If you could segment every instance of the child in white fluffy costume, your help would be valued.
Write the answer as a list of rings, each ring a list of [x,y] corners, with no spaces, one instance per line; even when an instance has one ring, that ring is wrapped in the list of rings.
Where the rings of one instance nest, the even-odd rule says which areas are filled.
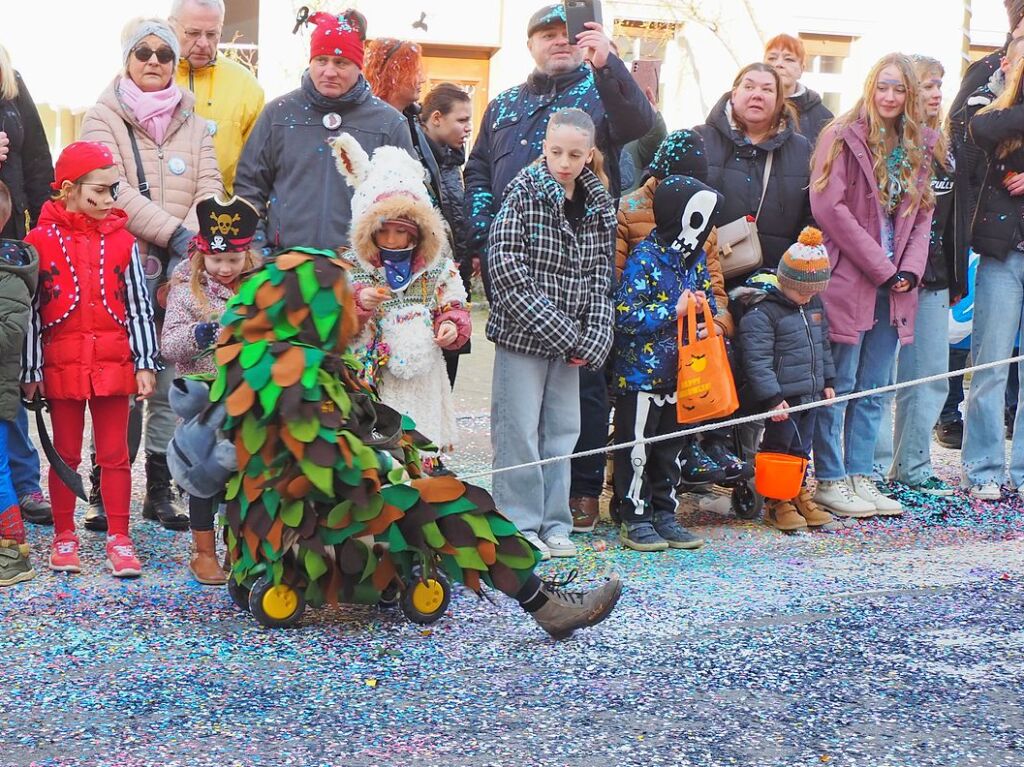
[[[363,361],[367,378],[377,385],[382,401],[414,420],[417,430],[445,451],[454,445],[456,433],[455,411],[442,350],[456,350],[467,342],[472,332],[466,293],[448,246],[440,214],[433,208],[423,179],[423,166],[401,148],[384,146],[375,151],[372,160],[352,137],[344,133],[332,142],[339,170],[354,189],[352,201],[351,249],[345,256],[355,265],[351,279],[362,330],[353,350]]]

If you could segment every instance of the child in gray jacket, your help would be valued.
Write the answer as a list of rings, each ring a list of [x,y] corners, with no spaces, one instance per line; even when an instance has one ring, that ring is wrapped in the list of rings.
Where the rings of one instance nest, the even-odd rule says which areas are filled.
[[[826,288],[830,275],[830,265],[820,231],[809,227],[803,230],[798,241],[784,253],[775,274],[760,272],[733,296],[747,307],[740,322],[738,337],[746,386],[762,411],[775,411],[836,396],[832,387],[835,375],[826,316],[819,295]],[[817,408],[798,413],[772,415],[766,426],[760,451],[789,454],[809,459]],[[831,515],[817,506],[807,488],[802,486],[798,495],[791,499],[766,499],[765,524],[783,531],[793,531],[826,525],[832,521]]]

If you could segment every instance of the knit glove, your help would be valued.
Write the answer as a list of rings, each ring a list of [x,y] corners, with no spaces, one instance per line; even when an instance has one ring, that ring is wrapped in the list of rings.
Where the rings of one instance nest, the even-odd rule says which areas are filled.
[[[170,238],[168,245],[168,249],[173,260],[182,260],[186,258],[188,254],[189,246],[196,233],[180,224]]]
[[[221,327],[219,322],[207,322],[203,323],[198,323],[194,328],[194,335],[198,348],[204,350],[210,348],[216,341]]]

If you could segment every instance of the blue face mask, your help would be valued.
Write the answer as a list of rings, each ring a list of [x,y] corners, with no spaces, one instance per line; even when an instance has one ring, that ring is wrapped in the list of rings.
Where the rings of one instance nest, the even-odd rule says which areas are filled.
[[[394,290],[404,289],[408,284],[411,275],[412,257],[416,248],[412,247],[407,249],[393,250],[379,248],[380,255],[385,267],[385,273],[388,284]]]

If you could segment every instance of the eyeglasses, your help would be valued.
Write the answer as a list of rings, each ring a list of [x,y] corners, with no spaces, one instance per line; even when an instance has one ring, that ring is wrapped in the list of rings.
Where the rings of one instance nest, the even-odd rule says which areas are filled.
[[[155,53],[158,63],[165,64],[172,62],[175,56],[173,51],[170,47],[164,46],[154,50],[149,47],[144,45],[134,49],[132,53],[138,62],[145,63],[149,62]]]

